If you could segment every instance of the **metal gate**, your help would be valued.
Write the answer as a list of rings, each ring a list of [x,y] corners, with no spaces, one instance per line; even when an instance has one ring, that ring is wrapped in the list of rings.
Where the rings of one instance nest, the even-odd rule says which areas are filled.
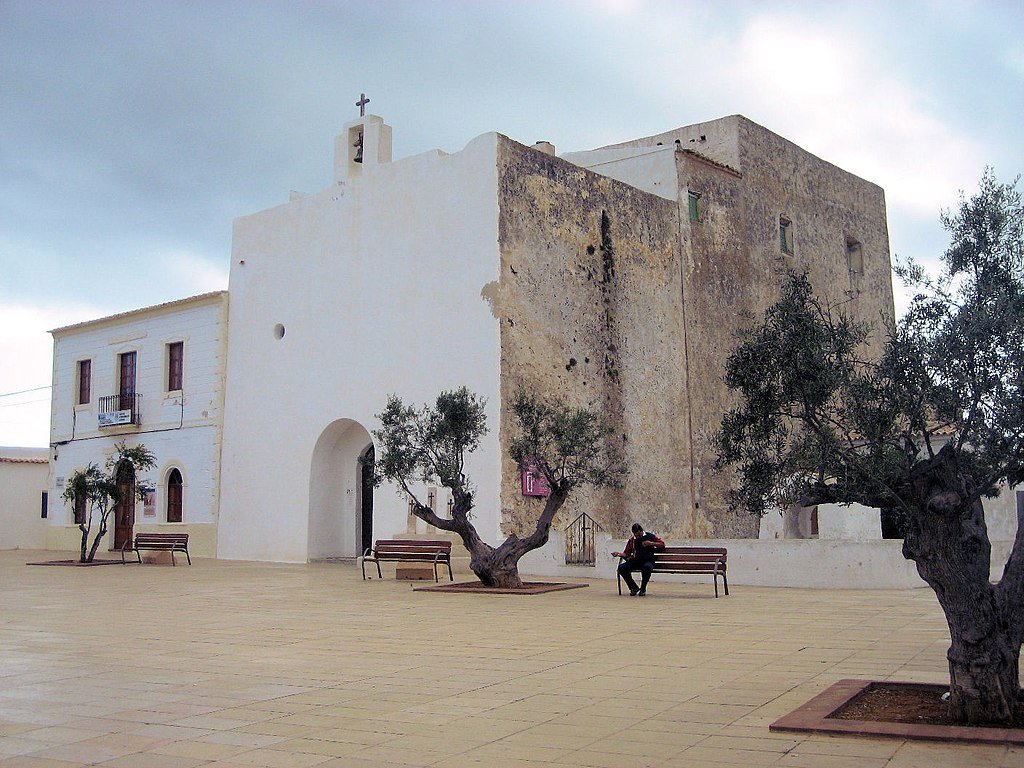
[[[582,513],[565,528],[565,543],[566,547],[565,560],[566,564],[573,564],[594,566],[596,562],[595,543],[597,532],[603,530],[595,520],[585,513]]]

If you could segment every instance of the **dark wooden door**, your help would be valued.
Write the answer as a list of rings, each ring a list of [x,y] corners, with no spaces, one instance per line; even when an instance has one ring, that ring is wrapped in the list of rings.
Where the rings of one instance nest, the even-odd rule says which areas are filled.
[[[136,351],[120,354],[120,370],[119,391],[120,399],[119,410],[129,409],[134,407],[134,396],[136,389]]]
[[[373,478],[375,466],[375,451],[372,444],[360,458],[361,482],[361,546],[359,554],[363,554],[373,546]]]
[[[114,510],[114,548],[119,549],[124,543],[132,541],[135,510],[135,482],[134,471],[131,465],[123,462],[117,469],[117,483],[121,498]]]

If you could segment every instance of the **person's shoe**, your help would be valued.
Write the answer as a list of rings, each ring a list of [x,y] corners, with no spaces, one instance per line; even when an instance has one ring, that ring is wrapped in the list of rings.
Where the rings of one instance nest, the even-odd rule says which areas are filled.
[[[643,594],[643,593],[636,589],[630,589],[630,596],[636,596],[639,594]]]
[[[638,597],[639,596],[646,596],[646,591],[642,589],[637,592]]]

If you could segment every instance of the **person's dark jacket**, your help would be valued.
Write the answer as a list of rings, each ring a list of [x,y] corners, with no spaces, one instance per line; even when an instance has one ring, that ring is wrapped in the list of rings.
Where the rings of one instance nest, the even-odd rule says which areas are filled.
[[[638,546],[637,540],[631,536],[628,540],[623,551],[623,556],[627,559],[633,559],[638,563],[642,563],[653,562],[655,552],[665,548],[665,544],[663,540],[655,534],[650,532],[645,532],[641,540],[654,542],[654,547]]]

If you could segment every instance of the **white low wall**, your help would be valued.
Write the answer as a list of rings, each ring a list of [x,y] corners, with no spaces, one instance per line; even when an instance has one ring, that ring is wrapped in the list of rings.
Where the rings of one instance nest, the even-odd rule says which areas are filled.
[[[848,541],[813,539],[769,540],[750,539],[703,540],[673,540],[666,543],[672,546],[719,546],[728,548],[728,573],[730,585],[744,585],[807,588],[892,589],[918,588],[927,586],[917,573],[914,563],[903,558],[901,540]],[[621,550],[625,540],[613,539],[607,534],[598,534],[595,566],[566,565],[564,533],[552,532],[547,546],[526,555],[519,563],[522,575],[568,578],[614,579],[618,560],[610,555],[611,550]],[[999,579],[1012,545],[1011,541],[994,541],[992,545],[992,579]],[[710,581],[710,576],[672,576],[671,579],[696,583]]]

